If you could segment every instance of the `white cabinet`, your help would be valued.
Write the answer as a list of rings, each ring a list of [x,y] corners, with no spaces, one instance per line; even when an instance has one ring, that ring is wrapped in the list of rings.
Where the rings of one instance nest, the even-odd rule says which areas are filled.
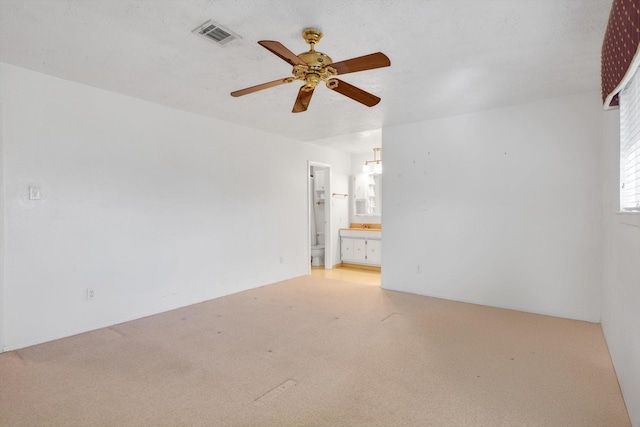
[[[370,232],[365,231],[363,235],[354,237],[341,235],[341,261],[345,263],[349,263],[376,266],[381,266],[381,240],[378,233]],[[371,234],[371,237],[367,237],[367,234]]]
[[[325,179],[326,175],[324,170],[315,169],[314,172],[314,190],[318,192],[322,191],[323,193],[325,190]]]
[[[345,259],[353,259],[353,242],[355,239],[341,237],[341,258],[344,262]]]
[[[366,240],[366,260],[372,264],[381,265],[381,240]]]
[[[353,200],[354,206],[352,207],[357,216],[369,216],[380,215],[381,189],[381,175],[372,175],[363,173],[353,177],[353,187],[352,191],[354,195]]]
[[[367,195],[367,190],[369,179],[369,175],[363,173],[357,175],[354,179],[354,191],[356,200],[362,200],[366,199]]]
[[[367,241],[363,239],[353,239],[354,254],[353,255],[353,261],[360,262],[366,262],[367,259],[366,254],[366,245]]]

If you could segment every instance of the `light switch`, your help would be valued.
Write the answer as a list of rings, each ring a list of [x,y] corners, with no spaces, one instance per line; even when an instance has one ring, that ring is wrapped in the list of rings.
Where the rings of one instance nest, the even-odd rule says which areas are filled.
[[[29,199],[32,200],[40,200],[41,198],[40,188],[38,187],[30,186],[29,189]]]

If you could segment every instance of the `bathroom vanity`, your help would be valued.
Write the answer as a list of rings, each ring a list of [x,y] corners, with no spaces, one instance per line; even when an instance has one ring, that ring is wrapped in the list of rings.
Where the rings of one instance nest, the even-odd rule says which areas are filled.
[[[349,228],[340,229],[341,255],[341,262],[347,264],[356,264],[366,266],[377,267],[381,267],[381,230],[378,224],[361,224],[361,226],[355,226],[353,225]],[[362,225],[367,226],[369,227],[362,227]]]

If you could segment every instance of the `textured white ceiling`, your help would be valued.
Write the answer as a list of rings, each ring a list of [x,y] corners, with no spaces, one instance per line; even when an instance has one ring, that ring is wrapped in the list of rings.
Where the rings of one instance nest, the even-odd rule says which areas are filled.
[[[0,60],[33,70],[181,109],[306,141],[334,137],[398,124],[460,114],[599,89],[599,54],[611,0],[160,0],[0,0]],[[382,98],[379,104],[371,109],[320,86],[316,91],[307,112],[294,115],[291,111],[300,83],[284,85],[235,99],[228,95],[231,91],[289,76],[292,67],[257,44],[258,39],[278,40],[297,54],[308,49],[300,34],[307,27],[317,27],[325,34],[317,49],[338,61],[379,51],[390,56],[392,67],[345,75],[342,79]],[[192,34],[191,30],[210,18],[243,36],[222,48]]]

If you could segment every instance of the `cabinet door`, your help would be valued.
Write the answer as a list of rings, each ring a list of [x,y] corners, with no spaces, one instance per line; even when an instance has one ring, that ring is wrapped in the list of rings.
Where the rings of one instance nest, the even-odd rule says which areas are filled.
[[[381,263],[381,240],[367,240],[366,249],[366,257],[368,263],[380,265]]]
[[[353,257],[354,261],[363,262],[367,261],[366,260],[366,240],[362,239],[353,239],[353,250],[354,248]]]
[[[368,175],[363,173],[357,175],[354,179],[355,198],[364,200],[367,197],[366,190],[368,183]]]
[[[347,238],[343,238],[345,237],[341,238],[341,260],[344,261],[349,261],[353,260],[354,255],[353,244],[353,240],[355,239]]]

